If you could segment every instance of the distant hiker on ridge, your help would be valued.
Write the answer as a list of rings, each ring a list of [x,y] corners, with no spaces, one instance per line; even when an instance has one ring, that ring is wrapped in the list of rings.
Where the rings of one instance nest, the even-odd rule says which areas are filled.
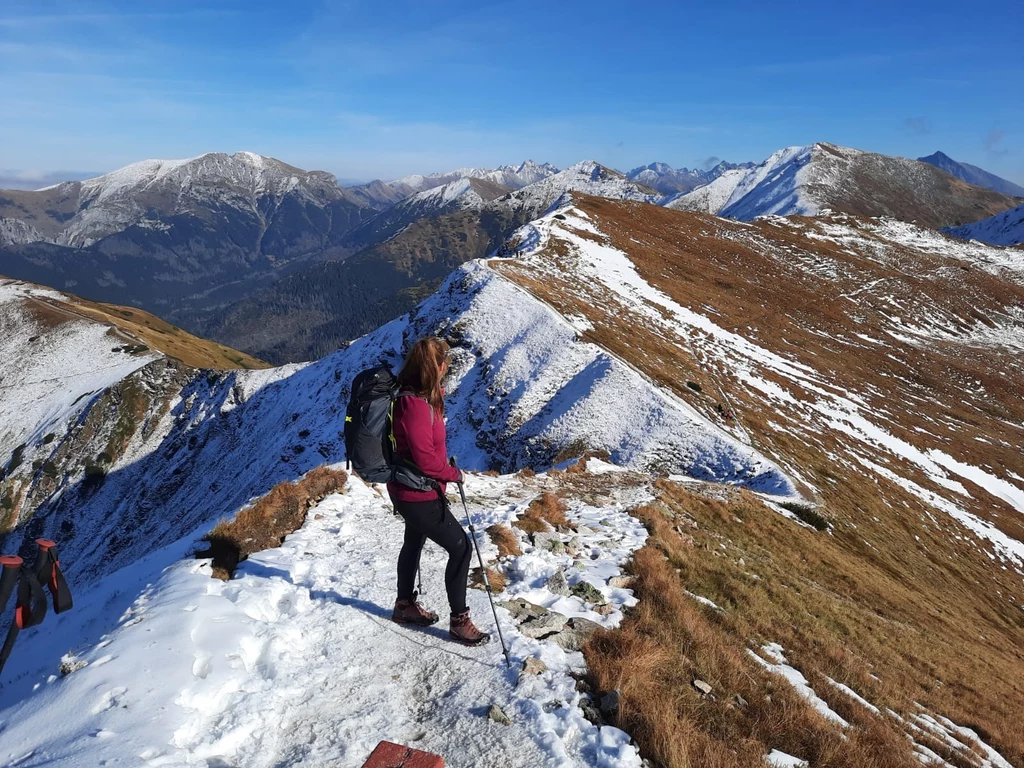
[[[392,617],[395,622],[427,626],[438,622],[438,615],[418,604],[414,584],[423,545],[428,538],[448,552],[449,557],[445,573],[445,584],[451,612],[450,634],[453,639],[468,645],[479,645],[487,642],[491,636],[477,629],[471,621],[466,603],[467,581],[471,557],[471,547],[466,533],[449,509],[444,493],[447,482],[462,482],[462,471],[448,463],[442,381],[447,372],[449,347],[442,339],[426,336],[413,345],[397,378],[402,390],[394,403],[393,426],[395,453],[398,459],[412,463],[423,474],[439,483],[439,490],[420,491],[394,481],[388,483],[387,487],[396,511],[405,520],[405,535],[397,566],[398,595]]]

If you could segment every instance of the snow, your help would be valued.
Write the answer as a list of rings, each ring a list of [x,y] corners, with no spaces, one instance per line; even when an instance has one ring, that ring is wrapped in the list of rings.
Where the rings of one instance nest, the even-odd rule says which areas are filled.
[[[665,202],[665,206],[674,209],[713,213],[717,213],[725,207],[734,194],[737,187],[746,177],[748,171],[743,169],[735,169],[726,172],[708,184],[689,192],[674,196]]]
[[[281,547],[251,556],[228,583],[210,578],[207,561],[181,560],[181,545],[153,554],[77,596],[75,612],[51,618],[45,639],[24,638],[16,651],[18,664],[30,667],[16,684],[6,686],[0,718],[5,724],[0,763],[23,766],[73,766],[106,764],[270,767],[285,764],[359,766],[379,740],[388,739],[443,755],[449,766],[640,766],[640,758],[625,733],[611,726],[595,727],[584,718],[571,672],[583,669],[582,655],[520,634],[505,609],[498,612],[514,664],[507,670],[497,641],[478,649],[465,648],[448,641],[443,623],[422,631],[389,622],[402,527],[376,489],[353,479],[344,493],[328,497]],[[648,496],[644,489],[625,490],[605,509],[575,503],[568,516],[596,530],[580,538],[614,540],[612,548],[573,575],[601,585],[644,540],[643,527],[623,510]],[[466,484],[477,526],[514,519],[530,502],[516,479],[471,477]],[[537,596],[544,576],[566,557],[530,551],[502,565],[511,577],[510,593]],[[75,654],[88,665],[64,678],[54,676],[61,636],[72,626],[89,628],[88,641]],[[424,601],[442,613],[444,553],[429,545],[423,556]],[[602,618],[574,597],[543,601],[614,627],[631,594],[603,587],[616,612]],[[486,631],[493,623],[484,592],[469,590],[471,613]],[[532,655],[543,660],[549,671],[520,678],[521,662]],[[513,719],[509,727],[490,722],[484,713],[495,702]]]
[[[661,195],[653,195],[634,182],[592,160],[588,160],[576,164],[558,173],[545,178],[514,193],[512,199],[529,214],[529,219],[541,216],[556,207],[561,208],[569,193],[573,191],[612,199],[631,200],[655,204],[662,200]]]
[[[5,460],[16,447],[31,442],[37,442],[50,433],[63,434],[67,425],[85,408],[90,398],[158,357],[154,354],[133,355],[121,350],[124,345],[122,338],[108,334],[109,326],[68,314],[69,320],[54,328],[47,328],[34,318],[26,303],[56,304],[61,314],[68,299],[62,294],[27,283],[3,280],[0,284],[0,359],[3,363],[0,381],[0,456]]]
[[[745,221],[752,220],[760,215],[773,214],[787,215],[791,214],[812,215],[818,212],[818,206],[808,198],[803,188],[808,180],[807,171],[814,147],[811,145],[785,148],[774,153],[759,165],[752,168],[727,171],[709,184],[684,195],[676,196],[665,203],[668,207],[680,210],[702,211]]]
[[[999,246],[1010,246],[1024,244],[1024,204],[979,221],[961,226],[948,228],[942,230],[953,237],[965,240],[975,240]]]
[[[94,197],[94,202],[103,202],[112,198],[139,191],[185,165],[203,156],[180,160],[161,160],[153,159],[136,162],[107,174],[82,181],[82,196]]]
[[[440,210],[459,200],[460,208],[479,207],[484,201],[473,189],[472,180],[468,178],[461,178],[438,187],[431,188],[410,197],[400,203],[396,207],[411,207],[417,210],[426,208]]]
[[[326,462],[345,459],[339,432],[347,395],[345,386],[359,371],[383,361],[399,366],[407,340],[431,333],[457,333],[462,342],[456,347],[448,388],[449,448],[467,468],[513,471],[525,465],[548,467],[564,447],[582,442],[590,450],[607,452],[614,464],[638,470],[654,466],[704,479],[740,484],[768,492],[791,493],[792,484],[781,470],[759,453],[726,434],[630,366],[594,344],[578,340],[576,329],[553,309],[478,261],[456,270],[435,294],[411,312],[318,362],[269,370],[192,374],[182,389],[172,390],[110,467],[101,486],[83,494],[81,470],[62,478],[60,492],[38,518],[40,533],[57,538],[78,556],[66,569],[74,587],[85,585],[230,513],[277,483]],[[96,348],[95,339],[78,339],[60,355],[87,363],[87,371],[104,370],[103,378],[82,375],[79,389],[64,388],[54,416],[26,412],[23,431],[41,437],[47,428],[32,425],[65,422],[73,415],[66,410],[82,392],[98,392],[146,362],[144,358],[124,357],[125,366],[106,369]],[[38,444],[26,462],[48,459],[54,446]],[[28,390],[27,408],[41,408],[37,392]],[[16,355],[26,347],[17,342],[8,354]]]
[[[493,182],[515,189],[521,188],[558,173],[558,169],[547,163],[540,164],[527,160],[517,166],[513,165],[504,165],[494,169],[467,167],[459,168],[449,172],[435,173],[427,175],[418,174],[410,175],[386,183],[393,187],[407,187],[420,192],[451,183],[462,179],[475,178]]]
[[[815,692],[810,686],[803,674],[787,663],[782,646],[776,643],[770,643],[762,647],[761,652],[771,661],[767,661],[749,648],[747,654],[766,670],[784,677],[807,702],[826,719],[845,728],[849,727],[849,723],[832,710]]]
[[[8,218],[0,218],[0,247],[44,241],[46,238],[34,227],[18,219]]]
[[[880,710],[874,705],[869,702],[858,694],[851,688],[828,677],[828,682],[833,686],[857,702],[876,715],[880,714]]]
[[[944,743],[953,750],[971,755],[971,760],[977,760],[978,756],[972,749],[972,745],[982,753],[980,761],[981,768],[1013,768],[1011,764],[995,750],[984,742],[975,731],[969,728],[957,725],[947,718],[940,716],[933,716],[923,711],[913,717],[913,721],[908,724],[915,733],[926,734]],[[915,751],[922,753],[922,762],[928,763],[934,755],[940,764],[950,765],[921,744],[915,744]]]
[[[337,184],[324,173],[302,171],[279,161],[250,152],[238,152],[233,155],[210,153],[183,160],[145,160],[80,183],[78,212],[53,239],[58,244],[76,247],[86,247],[109,235],[133,225],[145,225],[155,215],[187,215],[195,211],[235,207],[260,215],[256,200],[263,195],[281,196],[291,193],[320,203],[342,194]]]
[[[765,758],[767,764],[776,768],[805,768],[809,765],[807,762],[774,748]]]
[[[952,516],[989,545],[994,556],[1019,565],[1024,564],[1024,545],[991,523],[967,511],[957,499],[990,497],[1024,512],[1024,490],[1021,485],[986,468],[969,463],[940,448],[920,448],[894,435],[863,395],[834,386],[827,374],[768,350],[756,341],[719,327],[713,317],[682,306],[642,278],[627,254],[611,246],[592,220],[569,202],[520,230],[517,236],[521,244],[515,257],[542,273],[549,269],[544,254],[554,240],[571,255],[559,257],[586,289],[591,301],[619,302],[627,315],[638,315],[646,326],[704,358],[726,365],[733,376],[779,409],[791,412],[801,421],[814,420],[880,454],[907,464],[948,493],[945,497],[908,478],[897,475],[877,461],[857,460],[921,498],[927,504]],[[1024,275],[1024,256],[1019,251],[952,241],[940,234],[914,225],[883,218],[865,222],[840,215],[828,215],[808,224],[778,218],[779,226],[817,232],[838,242],[852,244],[861,252],[875,253],[884,265],[899,259],[897,245],[958,258],[1005,277]],[[1024,350],[1024,328],[1011,312],[1004,318],[992,318],[992,325],[955,340],[963,344],[983,343]],[[928,338],[945,320],[908,306],[921,335],[915,339]],[[771,501],[771,507],[790,518],[796,517]]]
[[[721,608],[711,600],[689,591],[685,591],[687,595],[699,603],[709,607],[717,611],[724,612],[724,609]]]

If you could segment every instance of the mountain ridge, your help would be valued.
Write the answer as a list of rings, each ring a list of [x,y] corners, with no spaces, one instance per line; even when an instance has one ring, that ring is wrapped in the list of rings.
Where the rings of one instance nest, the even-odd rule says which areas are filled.
[[[976,240],[999,246],[1018,246],[1024,244],[1024,204],[982,220],[957,227],[945,228],[944,232],[956,238],[967,240]]]
[[[935,166],[969,184],[986,188],[998,192],[1016,197],[1024,197],[1024,187],[1009,181],[976,166],[956,161],[941,151],[937,151],[928,156],[918,158],[918,160]]]
[[[776,152],[758,166],[744,171],[728,171],[708,185],[667,200],[665,206],[678,210],[703,211],[748,222],[760,215],[814,215],[826,209],[863,216],[890,216],[936,228],[964,224],[1012,207],[1015,201],[1012,197],[971,185],[927,163],[819,142],[801,147],[790,147]]]
[[[665,163],[657,162],[635,168],[625,174],[627,178],[643,184],[665,195],[671,195],[688,192],[712,182],[727,171],[752,168],[756,164],[749,162],[737,164],[721,161],[707,170],[682,168],[676,169]]]

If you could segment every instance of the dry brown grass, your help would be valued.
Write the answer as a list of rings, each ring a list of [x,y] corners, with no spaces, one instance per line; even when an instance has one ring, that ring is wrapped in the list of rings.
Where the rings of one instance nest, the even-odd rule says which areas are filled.
[[[587,464],[590,459],[593,458],[606,462],[610,462],[610,456],[608,452],[603,450],[597,451],[590,450],[586,452],[574,463],[566,469],[566,474],[578,474],[587,472]]]
[[[516,473],[516,477],[520,479],[530,479],[536,477],[536,472],[532,468],[527,466],[522,468]]]
[[[724,503],[663,480],[657,483],[660,503],[635,510],[653,535],[630,565],[639,604],[617,631],[596,636],[585,650],[596,688],[621,690],[620,724],[637,740],[646,756],[663,766],[762,766],[763,755],[773,747],[809,760],[813,766],[917,766],[902,727],[894,718],[876,716],[828,684],[826,677],[845,683],[877,706],[913,716],[918,711],[914,702],[976,730],[1014,765],[1024,765],[1016,702],[1024,701],[1024,656],[1009,642],[1014,632],[966,654],[962,639],[978,634],[977,619],[935,609],[945,601],[941,588],[905,583],[897,576],[846,553],[833,537],[796,527],[743,490]],[[745,649],[772,641],[782,643],[789,662],[802,671],[820,697],[852,724],[845,741],[781,680],[752,663]],[[978,768],[977,755],[938,751],[954,765]],[[676,521],[684,516],[698,521],[692,544],[679,534]],[[700,697],[690,684],[696,676],[714,685],[713,699]],[[686,595],[686,589],[709,598],[725,609],[723,614],[702,606]],[[983,632],[1004,633],[993,625],[991,615]],[[920,740],[932,749],[934,740]]]
[[[488,580],[494,594],[504,591],[507,584],[506,577],[500,572],[493,568],[488,567],[486,570]],[[470,574],[469,586],[475,589],[484,590],[485,588],[479,567],[474,567]]]
[[[237,565],[253,553],[279,546],[286,536],[296,530],[304,523],[308,509],[325,496],[343,487],[349,477],[344,471],[320,467],[308,473],[297,482],[286,481],[277,485],[253,504],[239,511],[233,520],[220,522],[204,539],[210,545],[207,549],[197,553],[197,557],[212,558],[212,576],[224,580],[230,579]]]
[[[546,531],[551,529],[562,530],[574,530],[575,528],[566,517],[565,513],[568,508],[566,502],[553,492],[545,490],[529,505],[525,511],[512,525],[529,534]]]
[[[792,394],[792,400],[769,399],[736,376],[734,364],[749,361],[696,328],[682,333],[623,302],[596,281],[576,279],[575,250],[556,236],[536,258],[496,263],[494,268],[563,313],[586,316],[595,328],[582,336],[626,360],[726,430],[742,426],[756,448],[808,479],[804,490],[829,532],[807,530],[768,509],[746,491],[693,493],[670,482],[657,483],[661,504],[646,510],[658,558],[636,560],[648,584],[636,613],[607,642],[606,657],[593,662],[607,688],[637,665],[638,642],[631,632],[673,654],[673,666],[731,681],[730,675],[765,675],[746,658],[744,649],[775,640],[834,710],[855,725],[846,744],[800,725],[806,708],[801,701],[745,718],[731,731],[727,712],[709,711],[709,699],[692,706],[690,680],[664,672],[632,683],[635,721],[629,728],[648,752],[673,765],[744,764],[744,739],[755,742],[751,756],[770,745],[810,759],[814,765],[914,765],[898,721],[878,718],[827,684],[826,676],[844,683],[875,704],[912,717],[919,701],[927,710],[974,729],[1013,764],[1024,768],[1024,735],[1017,718],[1024,699],[1024,589],[1019,571],[995,558],[989,546],[901,482],[903,477],[1024,541],[1024,518],[1010,505],[965,479],[966,494],[952,493],[917,466],[816,416],[805,404],[823,400],[821,393],[764,365],[757,375]],[[677,302],[777,355],[812,368],[827,386],[863,397],[864,416],[926,455],[936,449],[1005,479],[1024,474],[1019,423],[1024,423],[1024,364],[997,345],[972,343],[972,332],[1024,303],[1020,284],[949,257],[872,239],[871,223],[851,220],[867,242],[829,242],[825,224],[816,219],[740,224],[653,206],[578,196],[575,202],[632,262],[642,277]],[[941,317],[944,330],[959,338],[913,342],[890,336],[893,301],[911,318]],[[549,473],[560,493],[598,502],[602,492],[588,472]],[[688,603],[683,587],[715,600],[725,614]],[[883,469],[875,472],[859,460],[868,459]],[[691,530],[676,514],[698,522]],[[967,753],[956,760],[979,764]]]
[[[92,301],[72,296],[70,301],[32,298],[26,300],[25,305],[45,328],[55,328],[66,321],[85,319],[113,326],[113,338],[132,347],[140,347],[140,353],[149,347],[194,368],[225,370],[268,368],[269,364],[252,356],[218,343],[197,337],[143,310]]]
[[[497,547],[499,557],[518,556],[522,554],[519,539],[509,527],[503,524],[495,524],[487,527],[486,532]]]

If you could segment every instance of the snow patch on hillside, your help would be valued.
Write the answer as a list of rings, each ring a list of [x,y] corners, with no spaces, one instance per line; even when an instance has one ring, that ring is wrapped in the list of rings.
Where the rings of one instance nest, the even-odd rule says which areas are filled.
[[[808,196],[804,187],[808,180],[808,168],[814,147],[810,146],[784,148],[776,152],[759,165],[752,168],[727,171],[708,185],[669,200],[665,205],[674,209],[706,212],[746,221],[767,214],[789,214],[812,215],[818,212],[818,205]]]
[[[108,333],[108,326],[68,314],[68,319],[55,327],[49,327],[34,316],[26,302],[37,302],[44,307],[48,301],[62,303],[68,300],[60,293],[18,281],[2,281],[0,285],[0,359],[3,369],[0,385],[0,461],[6,462],[15,448],[28,442],[37,442],[50,433],[62,435],[68,425],[88,404],[90,398],[158,357],[157,354],[133,355],[124,350],[123,340]],[[49,310],[59,317],[65,311],[56,308]]]
[[[38,242],[46,239],[35,227],[18,219],[6,218],[0,218],[0,247]]]
[[[682,305],[644,279],[628,255],[606,242],[595,242],[593,235],[604,237],[596,225],[579,209],[566,206],[524,227],[516,236],[522,244],[514,257],[541,271],[553,269],[544,252],[555,239],[563,250],[567,244],[572,255],[571,271],[592,286],[602,286],[630,312],[640,316],[647,327],[664,329],[664,338],[699,348],[707,358],[723,362],[736,378],[757,390],[759,398],[806,413],[808,419],[822,423],[862,443],[872,451],[881,451],[919,468],[932,482],[962,498],[969,495],[961,480],[968,480],[984,492],[1024,512],[1024,490],[981,467],[970,465],[941,451],[925,452],[892,434],[885,424],[879,424],[861,396],[836,386],[813,368],[775,353],[740,334],[721,328],[709,317]],[[1020,566],[1024,564],[1024,545],[963,508],[960,504],[931,492],[917,484],[900,478],[900,484],[920,497],[927,504],[951,515],[992,547],[990,555]],[[909,224],[884,220],[871,224],[889,237],[916,240],[929,236],[939,243],[949,243],[948,239]],[[813,226],[838,239],[871,237],[851,226],[817,220]],[[1002,343],[1015,348],[1022,329],[1003,325]],[[799,222],[780,220],[785,227],[807,228]],[[765,379],[767,373],[792,387]],[[990,265],[991,269],[1007,269],[1005,263]],[[877,241],[882,255],[887,244]]]
[[[959,239],[980,241],[999,246],[1012,246],[1024,244],[1024,204],[980,221],[958,227],[947,228],[942,231]]]

